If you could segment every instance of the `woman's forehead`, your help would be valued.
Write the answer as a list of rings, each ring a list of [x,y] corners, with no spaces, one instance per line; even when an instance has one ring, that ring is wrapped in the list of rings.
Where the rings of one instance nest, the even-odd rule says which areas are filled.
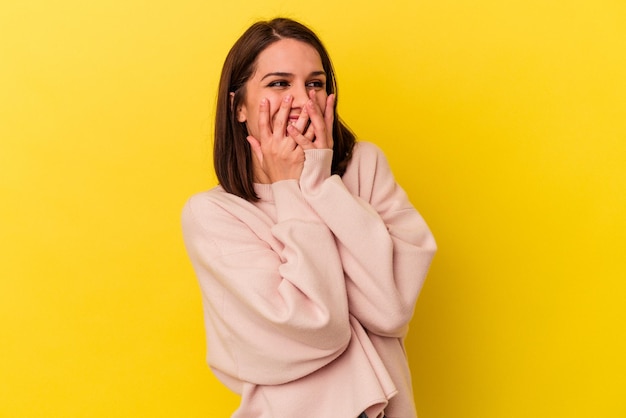
[[[307,72],[311,72],[323,70],[322,62],[319,54],[315,48],[309,44],[298,40],[290,39],[282,39],[269,46],[259,54],[256,64],[256,69],[258,73],[273,72],[283,72],[290,73],[303,71]]]

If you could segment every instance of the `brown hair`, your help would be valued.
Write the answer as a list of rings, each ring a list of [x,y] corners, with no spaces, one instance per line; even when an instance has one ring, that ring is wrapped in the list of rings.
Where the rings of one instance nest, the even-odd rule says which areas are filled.
[[[254,24],[238,39],[229,52],[224,63],[220,79],[217,102],[213,158],[216,174],[220,184],[226,191],[249,201],[257,201],[258,197],[253,188],[252,152],[246,138],[248,134],[245,123],[239,122],[234,111],[245,98],[246,92],[245,84],[254,72],[258,55],[271,44],[281,39],[294,39],[308,44],[315,48],[319,54],[327,77],[326,88],[327,94],[337,93],[337,87],[333,68],[328,53],[319,39],[309,28],[295,21],[285,18],[276,18],[269,21],[261,21]],[[351,158],[356,137],[337,115],[335,99],[333,133],[334,149],[331,174],[343,175]],[[231,103],[231,92],[234,94]]]

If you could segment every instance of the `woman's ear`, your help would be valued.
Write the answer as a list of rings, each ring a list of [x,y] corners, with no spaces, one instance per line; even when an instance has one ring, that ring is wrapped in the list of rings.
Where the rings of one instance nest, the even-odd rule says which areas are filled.
[[[230,103],[231,111],[236,113],[237,120],[242,123],[247,121],[247,114],[245,105],[240,105],[236,108],[238,109],[233,109],[234,99],[235,94],[234,92],[230,92]]]

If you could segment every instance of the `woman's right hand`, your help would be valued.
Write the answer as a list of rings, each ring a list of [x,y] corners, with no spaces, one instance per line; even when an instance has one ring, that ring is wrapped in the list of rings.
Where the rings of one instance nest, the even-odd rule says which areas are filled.
[[[299,180],[304,164],[304,150],[286,132],[293,100],[292,95],[287,95],[283,99],[278,110],[272,119],[270,112],[269,102],[266,98],[262,99],[259,108],[259,139],[249,134],[247,138],[256,160],[257,175],[266,178],[256,179],[257,181],[273,183],[283,180],[294,179]],[[308,115],[301,115],[295,123],[303,127],[308,121]]]

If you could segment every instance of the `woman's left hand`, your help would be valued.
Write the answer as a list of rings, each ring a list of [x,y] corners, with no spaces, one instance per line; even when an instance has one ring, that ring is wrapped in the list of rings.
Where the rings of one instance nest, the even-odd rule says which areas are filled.
[[[326,99],[326,104],[324,112],[314,99],[315,91],[309,93],[310,98],[305,105],[305,110],[310,121],[310,125],[306,128],[300,128],[299,124],[291,125],[287,126],[287,133],[292,138],[305,150],[312,149],[333,149],[333,139],[332,135],[333,131],[334,114],[335,94],[330,94]]]

